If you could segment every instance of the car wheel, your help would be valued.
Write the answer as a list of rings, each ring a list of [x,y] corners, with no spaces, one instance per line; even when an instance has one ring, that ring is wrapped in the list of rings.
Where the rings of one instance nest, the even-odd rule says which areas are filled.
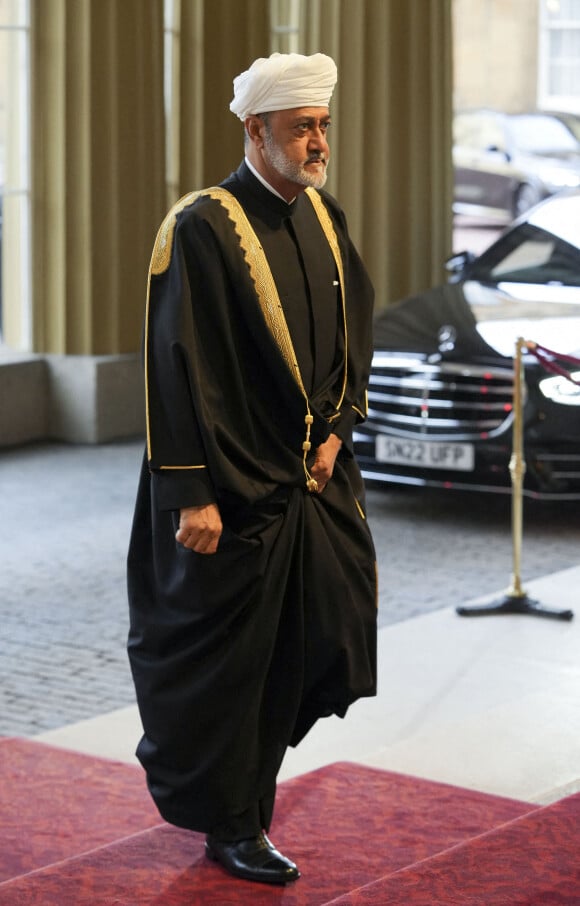
[[[523,214],[540,200],[538,191],[530,184],[523,183],[519,185],[514,195],[513,204],[513,216],[518,217]]]

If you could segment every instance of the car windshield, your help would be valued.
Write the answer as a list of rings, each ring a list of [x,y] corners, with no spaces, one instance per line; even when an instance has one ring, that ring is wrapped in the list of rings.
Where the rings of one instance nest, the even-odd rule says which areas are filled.
[[[580,153],[580,145],[568,128],[559,120],[554,117],[547,116],[515,115],[509,121],[509,126],[515,146],[523,151],[539,154],[556,151],[575,152]]]
[[[580,286],[580,250],[552,234],[527,223],[519,226],[485,252],[470,271],[469,278],[485,283],[515,282],[520,283]]]

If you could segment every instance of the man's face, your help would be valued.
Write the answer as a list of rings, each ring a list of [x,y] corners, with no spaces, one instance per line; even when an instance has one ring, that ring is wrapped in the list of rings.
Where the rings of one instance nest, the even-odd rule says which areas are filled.
[[[326,137],[330,122],[328,107],[308,107],[274,112],[265,115],[263,137],[262,158],[268,171],[286,184],[290,183],[295,187],[307,187],[322,188],[326,181],[326,170],[330,152]]]

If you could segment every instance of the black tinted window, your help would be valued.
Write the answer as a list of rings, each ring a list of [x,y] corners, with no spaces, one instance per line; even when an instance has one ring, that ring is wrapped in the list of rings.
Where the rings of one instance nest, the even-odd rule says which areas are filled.
[[[479,259],[469,273],[469,278],[488,283],[510,282],[543,284],[552,283],[575,286],[580,285],[580,250],[553,235],[528,224],[519,227],[490,249]]]

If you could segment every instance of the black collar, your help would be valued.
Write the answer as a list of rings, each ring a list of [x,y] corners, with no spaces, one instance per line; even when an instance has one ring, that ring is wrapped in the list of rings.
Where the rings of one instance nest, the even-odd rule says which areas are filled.
[[[269,220],[278,221],[292,216],[300,202],[300,197],[303,193],[299,192],[297,198],[289,204],[274,194],[261,183],[255,176],[243,160],[238,169],[223,182],[222,186],[232,192],[250,212],[254,212]]]

